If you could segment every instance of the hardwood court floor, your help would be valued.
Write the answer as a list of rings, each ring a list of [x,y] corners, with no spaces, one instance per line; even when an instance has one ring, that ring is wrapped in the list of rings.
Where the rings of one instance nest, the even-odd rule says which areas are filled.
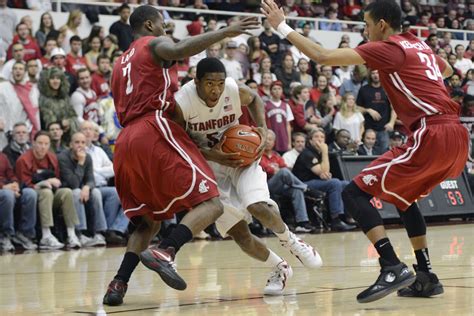
[[[361,232],[339,233],[316,235],[301,235],[304,239],[317,247],[324,261],[324,267],[314,270],[306,269],[284,249],[279,246],[276,238],[265,238],[265,242],[279,254],[288,259],[294,270],[294,276],[288,282],[285,296],[277,297],[262,297],[262,291],[270,270],[262,264],[244,255],[232,241],[220,241],[216,242],[200,241],[186,245],[181,251],[177,262],[179,271],[188,284],[187,291],[179,292],[167,287],[156,274],[140,265],[131,279],[124,305],[112,308],[102,306],[102,297],[121,260],[124,248],[103,248],[14,255],[7,254],[0,256],[0,315],[179,315],[399,315],[474,315],[474,224],[429,227],[431,260],[445,288],[445,293],[439,297],[428,299],[399,298],[395,294],[373,303],[359,305],[355,299],[356,294],[373,282],[378,274],[377,255]],[[389,230],[393,245],[401,259],[411,265],[415,260],[403,229]]]

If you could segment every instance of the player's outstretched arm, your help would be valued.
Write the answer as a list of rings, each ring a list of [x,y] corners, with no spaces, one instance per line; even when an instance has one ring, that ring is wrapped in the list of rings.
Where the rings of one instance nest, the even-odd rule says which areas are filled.
[[[150,42],[150,47],[155,58],[162,60],[178,60],[192,56],[201,52],[211,45],[220,41],[228,37],[234,37],[244,33],[252,35],[247,31],[259,28],[259,23],[257,19],[252,17],[248,17],[230,26],[226,27],[222,29],[187,38],[175,44],[170,38],[163,36],[158,37]]]
[[[362,64],[366,64],[364,60],[355,50],[349,48],[333,49],[326,49],[303,36],[294,30],[285,23],[285,16],[282,8],[279,8],[273,0],[262,0],[261,7],[261,11],[266,17],[271,25],[275,29],[290,41],[295,46],[310,58],[318,63],[325,65],[338,66]]]

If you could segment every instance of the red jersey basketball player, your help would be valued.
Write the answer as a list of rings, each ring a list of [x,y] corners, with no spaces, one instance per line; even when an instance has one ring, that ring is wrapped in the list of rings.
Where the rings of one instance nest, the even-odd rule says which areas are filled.
[[[248,29],[258,28],[257,20],[247,18],[232,26],[186,39],[176,44],[166,36],[162,27],[163,18],[157,9],[150,6],[141,6],[134,10],[130,18],[130,23],[136,39],[118,60],[114,68],[112,78],[112,89],[117,115],[123,128],[117,140],[114,164],[116,185],[125,213],[136,226],[128,242],[127,250],[117,274],[110,284],[104,299],[104,304],[113,305],[121,304],[127,288],[127,283],[132,272],[140,261],[149,268],[157,272],[166,284],[178,290],[185,290],[186,284],[174,269],[174,257],[179,248],[212,223],[222,214],[222,205],[218,199],[218,192],[213,174],[202,155],[183,129],[168,118],[173,109],[173,94],[177,89],[177,73],[172,61],[197,54],[215,42],[244,33]],[[161,220],[172,218],[175,213],[185,209],[191,209],[172,233],[157,246],[147,248],[152,237],[158,232]]]
[[[452,74],[452,68],[442,59],[434,55],[430,47],[410,33],[398,33],[401,25],[401,10],[395,0],[377,0],[368,5],[364,14],[366,29],[370,42],[355,49],[348,48],[328,50],[298,34],[285,23],[283,11],[271,0],[264,0],[261,10],[267,17],[271,25],[305,54],[320,64],[329,65],[344,65],[367,64],[369,68],[379,70],[381,82],[398,116],[412,134],[406,145],[392,149],[373,162],[350,183],[343,192],[344,203],[380,254],[381,273],[376,282],[357,296],[359,303],[371,302],[398,290],[400,296],[429,297],[443,292],[443,288],[437,277],[431,270],[427,247],[425,223],[416,202],[446,178],[459,176],[463,169],[468,155],[468,132],[459,122],[460,107],[450,99],[443,83],[443,77]],[[395,204],[405,225],[417,258],[416,276],[398,259],[385,232],[381,216],[369,201],[374,196]]]

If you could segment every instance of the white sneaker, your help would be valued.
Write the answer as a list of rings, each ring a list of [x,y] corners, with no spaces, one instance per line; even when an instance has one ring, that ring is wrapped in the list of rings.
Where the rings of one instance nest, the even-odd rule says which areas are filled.
[[[290,232],[288,241],[284,241],[280,240],[281,245],[286,248],[305,266],[309,268],[314,268],[322,266],[322,260],[318,252],[314,248],[297,237],[294,233]]]
[[[106,246],[106,242],[105,237],[101,234],[97,234],[99,233],[95,234],[93,238],[94,246]]]
[[[38,247],[32,240],[24,235],[20,232],[17,232],[15,236],[12,236],[11,241],[16,244],[21,246],[23,249],[28,250],[36,250]]]
[[[287,280],[292,277],[293,271],[291,267],[287,262],[283,260],[283,261],[278,264],[271,273],[266,285],[264,289],[264,295],[272,295],[274,296],[278,295],[282,295],[286,284]]]
[[[41,239],[40,244],[40,249],[49,250],[51,250],[60,249],[64,247],[64,244],[58,241],[56,237],[52,235],[49,236]]]
[[[0,237],[0,251],[3,252],[14,251],[15,249],[14,245],[11,242],[10,238],[7,236],[3,237]]]
[[[81,243],[76,235],[71,235],[73,236],[68,236],[67,243],[67,247],[70,248],[81,248]]]
[[[82,247],[90,247],[94,246],[93,241],[93,239],[88,237],[84,235],[80,235],[79,237],[79,241]]]

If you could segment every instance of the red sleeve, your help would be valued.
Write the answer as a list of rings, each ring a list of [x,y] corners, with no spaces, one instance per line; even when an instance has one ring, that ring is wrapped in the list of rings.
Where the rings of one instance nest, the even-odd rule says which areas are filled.
[[[304,129],[304,127],[306,123],[303,106],[301,105],[296,104],[295,106],[290,106],[291,109],[294,116],[294,121],[290,122],[294,125],[295,125],[301,129]]]
[[[435,57],[438,65],[441,72],[442,73],[444,72],[446,68],[446,64],[442,58],[436,54],[435,53]]]
[[[12,48],[14,44],[12,44],[8,47],[7,51],[7,55],[6,60],[8,60],[12,59]]]
[[[282,157],[278,154],[274,155],[276,156],[275,159],[279,166],[279,168],[285,168],[287,167],[286,163]]]
[[[264,154],[261,159],[260,161],[260,165],[265,172],[270,176],[274,174],[274,170],[270,165],[270,161],[266,155]]]
[[[4,185],[9,183],[18,181],[16,176],[10,163],[6,155],[2,153],[0,153],[0,162],[1,168],[4,172],[4,174],[0,174],[0,190]]]
[[[28,170],[25,160],[20,157],[17,161],[16,164],[16,168],[15,168],[17,176],[21,183],[24,184],[29,187],[33,189],[34,185],[32,182],[32,174],[30,170]]]
[[[393,72],[399,70],[404,63],[405,59],[405,53],[401,47],[394,43],[389,41],[377,41],[375,42],[370,42],[363,45],[357,47],[355,50],[365,61],[367,66],[372,69],[380,70],[384,70],[388,72]]]

